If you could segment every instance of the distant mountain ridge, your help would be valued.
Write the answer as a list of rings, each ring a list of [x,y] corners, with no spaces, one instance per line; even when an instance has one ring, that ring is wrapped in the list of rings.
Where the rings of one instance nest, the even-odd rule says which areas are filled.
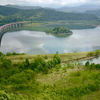
[[[99,17],[100,17],[100,10],[88,10],[83,13],[92,14],[93,14]]]
[[[34,6],[23,6],[17,5],[13,5],[7,4],[9,5],[5,5],[5,7],[8,7],[20,9],[24,10],[29,9],[42,9],[40,8],[49,9],[53,9],[57,11],[67,12],[76,13],[85,13],[83,12],[90,14],[95,14],[96,16],[100,16],[99,14],[95,13],[92,12],[94,11],[95,12],[99,12],[95,10],[99,10],[100,8],[100,4],[92,4],[77,6],[66,6],[59,8],[56,9],[48,7]],[[91,10],[92,10],[93,11],[91,11]]]
[[[95,5],[91,4],[93,5],[84,5],[71,7],[70,6],[68,7],[69,6],[62,7],[56,10],[67,12],[79,12],[77,13],[82,12],[82,13],[88,10],[96,10],[100,9],[100,4],[93,4]]]
[[[10,7],[20,9],[39,9],[44,7],[36,6],[25,6],[13,5],[7,4],[9,5],[5,5],[5,7]]]

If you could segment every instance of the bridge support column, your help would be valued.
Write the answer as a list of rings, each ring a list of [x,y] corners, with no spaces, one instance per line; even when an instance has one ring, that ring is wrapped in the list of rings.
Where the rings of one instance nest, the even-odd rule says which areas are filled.
[[[19,27],[21,27],[21,24],[19,22]]]
[[[9,30],[8,29],[7,25],[6,27],[6,30],[5,31]]]
[[[10,31],[12,28],[10,24],[10,26]]]
[[[14,23],[13,25],[13,30],[14,28]]]
[[[17,25],[16,23],[16,27],[17,29]]]

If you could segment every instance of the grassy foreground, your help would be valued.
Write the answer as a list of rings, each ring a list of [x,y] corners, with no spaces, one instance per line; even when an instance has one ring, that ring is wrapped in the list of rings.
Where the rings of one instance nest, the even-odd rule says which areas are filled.
[[[23,55],[9,56],[1,57],[0,60],[0,100],[100,100],[100,63],[99,65],[91,64],[90,66],[88,62],[86,65],[86,66],[79,64],[74,64],[76,65],[70,64],[64,65],[64,67],[61,67],[61,64],[55,64],[57,61],[58,59],[59,63],[61,63],[59,57],[60,56],[62,63],[72,62],[73,61],[86,59],[86,58],[98,56],[100,54],[100,50],[95,51],[89,52],[77,53],[59,54],[53,55],[55,54],[41,55],[37,57],[37,55]],[[48,70],[46,66],[53,66],[49,64],[51,63],[56,65],[50,68]],[[55,63],[53,61],[54,59]],[[9,59],[11,60],[6,60]],[[13,63],[10,62],[12,61]],[[28,60],[29,58],[29,62]],[[44,65],[44,69],[43,67]]]

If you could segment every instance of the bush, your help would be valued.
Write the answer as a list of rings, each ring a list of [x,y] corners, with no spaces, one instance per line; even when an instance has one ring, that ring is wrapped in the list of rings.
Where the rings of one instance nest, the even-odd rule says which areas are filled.
[[[90,69],[95,68],[95,63],[91,63],[90,68],[92,68]]]
[[[32,70],[37,69],[38,64],[39,65],[42,65],[43,67],[47,65],[46,61],[42,58],[43,57],[38,56],[34,59],[34,61],[35,62],[31,63],[31,68]]]
[[[89,61],[88,60],[85,64],[86,67],[89,67],[90,65]]]
[[[56,72],[57,70],[58,72],[60,68],[59,65],[55,65]]]
[[[87,55],[88,57],[93,56],[93,52],[89,52]]]
[[[1,51],[0,53],[0,57],[4,57],[5,55],[5,53],[4,55]]]
[[[67,68],[65,64],[62,68],[62,69],[65,73],[67,70]]]
[[[9,100],[8,96],[7,95],[4,91],[0,91],[0,100]]]
[[[75,74],[75,76],[80,76],[81,74],[82,73],[78,70]]]
[[[48,66],[47,68],[46,65],[43,69],[43,73],[46,74],[49,72]]]
[[[52,59],[48,61],[47,64],[47,65],[49,69],[54,67],[55,65],[55,61]]]
[[[25,64],[26,62],[25,67],[29,67],[30,64],[28,58],[26,58]]]
[[[48,59],[48,56],[46,54],[44,58],[47,59]]]
[[[11,56],[12,54],[7,52],[6,55],[7,56]]]
[[[99,56],[99,52],[100,51],[96,50],[95,56]]]
[[[18,73],[13,75],[8,78],[8,82],[16,84],[20,84],[27,83],[30,79],[34,78],[35,74],[35,72],[29,69],[27,70],[22,71],[24,72]]]
[[[4,68],[5,67],[7,70],[11,65],[12,64],[11,60],[4,58],[2,62]]]
[[[55,54],[53,58],[54,58],[59,62],[56,64],[60,64],[61,63],[61,59],[58,54]]]

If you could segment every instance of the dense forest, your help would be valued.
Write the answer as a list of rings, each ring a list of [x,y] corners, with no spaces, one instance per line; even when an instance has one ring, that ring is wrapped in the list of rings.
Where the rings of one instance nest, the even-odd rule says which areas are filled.
[[[98,17],[92,14],[88,14],[76,13],[66,13],[58,11],[57,11],[50,9],[38,8],[40,9],[30,9],[24,10],[8,7],[0,6],[0,23],[8,23],[20,21],[47,21],[62,20],[90,20],[88,21],[93,20],[97,20],[98,18]]]

